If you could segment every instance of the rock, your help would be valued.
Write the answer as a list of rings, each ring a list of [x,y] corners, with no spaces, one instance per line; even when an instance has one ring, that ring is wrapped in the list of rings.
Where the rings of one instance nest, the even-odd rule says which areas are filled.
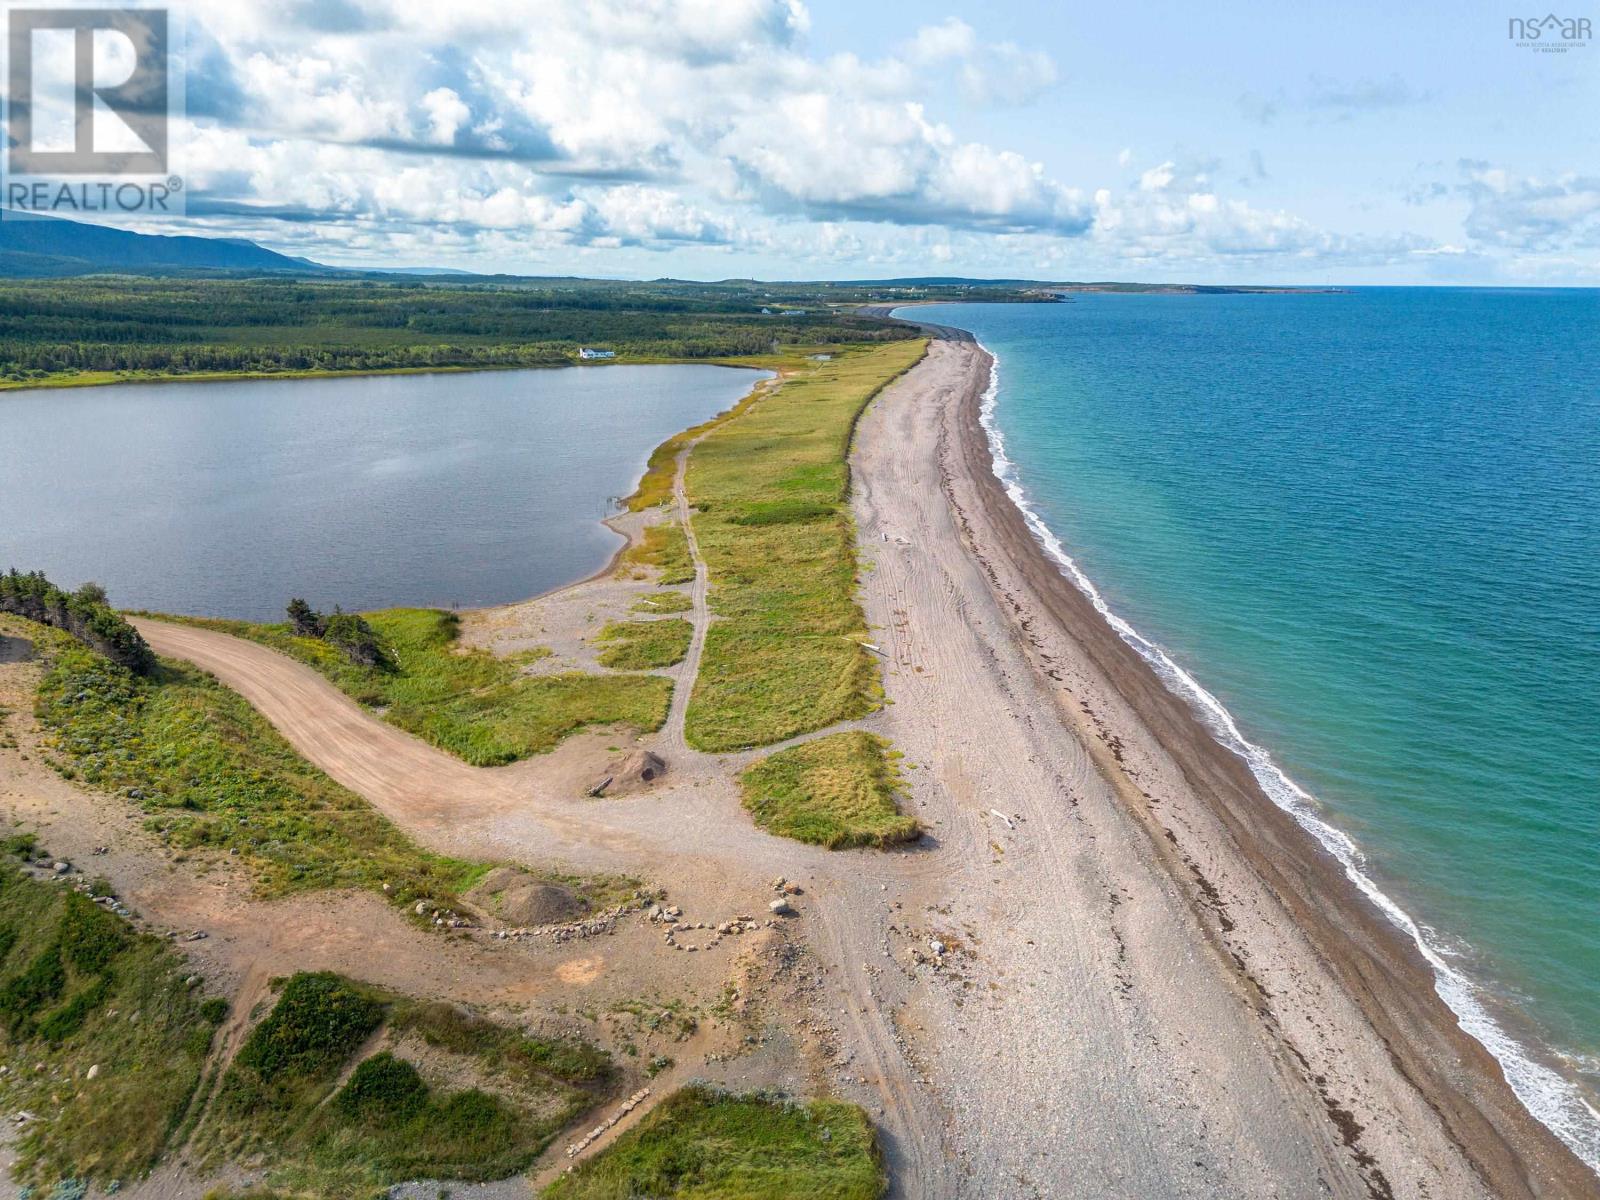
[[[71,871],[71,867],[70,863],[63,861],[55,861],[53,864],[53,869],[56,874],[63,875]]]
[[[661,779],[667,771],[667,765],[661,757],[647,750],[636,749],[609,764],[600,780],[585,791],[591,797],[623,795],[647,788]]]
[[[430,906],[426,900],[416,902],[413,910],[416,915],[422,916],[427,914]]]
[[[937,956],[941,956],[946,953],[946,945],[937,939],[930,939],[928,945],[933,954]]]
[[[93,1080],[98,1077],[100,1070],[99,1064],[93,1064],[87,1071],[85,1077],[88,1080]]]
[[[769,911],[775,915],[782,916],[789,916],[794,915],[796,911],[790,903],[784,899],[773,900],[769,905]]]
[[[784,893],[788,895],[799,895],[803,894],[803,890],[798,884],[788,883],[783,888]]]

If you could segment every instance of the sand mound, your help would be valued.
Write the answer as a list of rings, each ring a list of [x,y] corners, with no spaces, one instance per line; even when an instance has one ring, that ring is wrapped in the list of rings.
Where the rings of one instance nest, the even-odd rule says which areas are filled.
[[[647,788],[662,778],[666,771],[666,762],[656,754],[640,749],[636,749],[609,765],[605,773],[589,790],[590,796],[619,795]]]
[[[502,867],[490,871],[482,881],[464,895],[463,899],[505,924],[521,927],[531,927],[569,922],[583,916],[587,908],[581,899],[568,889],[538,878],[516,868]]]

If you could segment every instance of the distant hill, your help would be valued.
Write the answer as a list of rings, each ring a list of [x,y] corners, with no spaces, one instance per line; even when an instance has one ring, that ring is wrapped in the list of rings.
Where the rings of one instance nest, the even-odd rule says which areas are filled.
[[[52,218],[0,219],[0,277],[50,277],[112,272],[147,273],[198,272],[322,272],[330,270],[310,260],[282,255],[243,239],[156,235]]]

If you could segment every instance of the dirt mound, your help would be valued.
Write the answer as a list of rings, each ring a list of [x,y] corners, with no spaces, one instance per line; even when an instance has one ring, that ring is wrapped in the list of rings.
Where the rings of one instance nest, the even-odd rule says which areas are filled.
[[[583,901],[568,889],[513,867],[502,867],[490,871],[481,882],[464,894],[463,899],[499,921],[511,926],[526,927],[565,923],[582,917],[588,909]]]
[[[666,774],[666,762],[651,751],[636,749],[608,765],[605,773],[588,791],[589,796],[611,796],[625,794],[646,788],[660,780]]]

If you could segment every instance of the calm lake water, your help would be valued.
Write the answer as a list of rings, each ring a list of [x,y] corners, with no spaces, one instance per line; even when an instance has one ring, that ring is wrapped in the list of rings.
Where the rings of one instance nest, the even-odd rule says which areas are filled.
[[[733,406],[765,373],[697,364],[606,367],[297,380],[137,385],[0,394],[0,568],[42,569],[62,587],[100,581],[119,606],[254,619],[277,619],[292,594],[320,606],[481,605],[520,600],[598,570],[621,542],[599,522],[636,485],[650,451],[667,437]]]
[[[1593,1165],[1600,1163],[1600,719],[1600,291],[1363,288],[1329,295],[1082,295],[1071,304],[942,306],[917,314],[973,330],[1000,360],[992,419],[1026,500],[1111,608],[1226,706],[1239,732],[1211,721],[1286,806],[1300,808],[1351,866],[1395,902],[1439,967],[1440,992],[1499,1057],[1523,1099]]]

